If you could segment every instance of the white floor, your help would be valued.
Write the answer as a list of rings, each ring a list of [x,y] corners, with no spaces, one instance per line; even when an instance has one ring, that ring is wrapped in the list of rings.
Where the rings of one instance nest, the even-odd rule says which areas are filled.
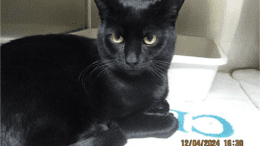
[[[254,70],[248,71],[242,71],[241,75],[237,75],[236,80],[229,74],[225,73],[217,73],[210,91],[205,101],[193,103],[195,102],[174,103],[169,100],[172,111],[178,118],[180,125],[179,129],[173,136],[168,139],[147,138],[141,139],[132,139],[128,140],[127,146],[141,146],[145,145],[154,146],[186,146],[181,140],[190,140],[185,144],[192,146],[191,140],[198,142],[198,140],[203,141],[203,145],[205,144],[205,140],[214,140],[219,141],[220,146],[229,146],[224,143],[230,140],[232,146],[236,143],[236,140],[243,140],[244,146],[252,146],[259,145],[259,134],[257,137],[256,133],[260,131],[260,112],[255,101],[251,100],[250,96],[240,83],[242,79],[248,84],[254,87],[255,91],[251,87],[250,90],[253,90],[254,97],[260,98],[258,89],[260,89],[259,71]],[[242,78],[245,75],[252,78]],[[250,79],[255,82],[250,83]]]

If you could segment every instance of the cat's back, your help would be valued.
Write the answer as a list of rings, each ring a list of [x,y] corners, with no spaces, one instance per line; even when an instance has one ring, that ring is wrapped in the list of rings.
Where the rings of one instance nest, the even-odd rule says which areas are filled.
[[[82,128],[82,111],[88,108],[84,102],[87,97],[85,92],[81,84],[78,80],[81,72],[98,58],[94,39],[64,34],[55,35],[43,35],[27,37],[12,41],[1,46],[1,115],[2,136],[8,136],[8,133],[12,132],[17,134],[16,137],[23,137],[19,139],[26,139],[25,135],[38,133],[32,130],[36,128],[47,127],[56,129],[54,132],[49,134],[51,138],[56,138],[58,132],[63,131],[63,133],[78,133]],[[27,122],[31,124],[28,126],[31,131],[29,131],[23,128]],[[70,124],[72,128],[65,128]],[[67,140],[70,138],[63,137]],[[84,114],[87,115],[86,111]]]
[[[83,37],[73,35],[63,34],[51,34],[49,35],[44,35],[32,36],[19,39],[12,41],[1,46],[1,73],[2,99],[7,97],[16,92],[22,88],[29,91],[30,89],[32,90],[38,87],[38,94],[40,89],[42,86],[42,90],[50,89],[49,85],[53,85],[52,89],[59,88],[54,86],[59,84],[62,85],[76,84],[81,71],[86,67],[92,63],[97,59],[97,53],[95,47],[95,40]]]
[[[85,55],[90,53],[94,53],[95,49],[95,39],[92,39],[78,36],[74,35],[64,34],[49,34],[47,35],[39,35],[26,37],[14,40],[1,46],[1,59],[3,63],[3,65],[5,65],[5,61],[16,60],[14,59],[36,58],[38,57],[43,58],[50,58],[54,57],[58,60],[58,57],[65,57],[69,55],[75,58],[76,56],[72,56],[73,54],[70,53],[74,53],[74,54],[79,52]]]
[[[28,70],[41,71],[46,71],[50,67],[56,66],[57,67],[70,63],[70,64],[77,63],[88,63],[96,59],[97,55],[95,47],[95,40],[83,37],[73,35],[61,34],[52,34],[48,35],[40,35],[21,38],[2,45],[1,48],[1,64],[3,75],[8,71],[15,69],[16,70],[24,71]]]

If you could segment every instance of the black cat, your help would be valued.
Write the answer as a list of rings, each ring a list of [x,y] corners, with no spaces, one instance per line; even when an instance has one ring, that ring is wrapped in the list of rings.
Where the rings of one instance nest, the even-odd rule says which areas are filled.
[[[171,136],[178,128],[178,120],[169,111],[169,105],[165,99],[168,93],[167,71],[174,53],[175,41],[176,41],[175,24],[179,10],[184,0],[95,0],[101,20],[97,39],[93,39],[65,34],[40,35],[18,39],[1,46],[1,140],[2,146],[78,146],[82,145],[89,146],[122,146],[126,144],[128,138],[138,138],[151,137],[166,138]]]

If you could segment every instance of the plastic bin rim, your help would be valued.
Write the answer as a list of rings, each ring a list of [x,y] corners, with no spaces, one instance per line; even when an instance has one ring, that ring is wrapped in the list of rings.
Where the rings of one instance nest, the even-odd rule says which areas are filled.
[[[176,63],[194,64],[201,65],[205,65],[218,66],[223,65],[227,63],[228,59],[222,48],[217,41],[206,38],[203,38],[213,41],[216,45],[217,49],[220,55],[220,57],[218,58],[212,58],[200,57],[188,56],[178,55],[174,55],[171,63],[173,64]],[[185,35],[181,35],[179,36],[183,36]],[[189,36],[187,37],[191,37],[193,36]]]

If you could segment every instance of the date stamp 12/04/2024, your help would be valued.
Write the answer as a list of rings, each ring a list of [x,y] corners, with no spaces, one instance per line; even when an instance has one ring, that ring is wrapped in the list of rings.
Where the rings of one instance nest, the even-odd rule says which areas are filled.
[[[220,140],[181,140],[182,146],[243,146],[243,140],[234,140],[226,139],[228,140],[223,140],[224,144],[225,145],[221,145],[221,144]]]

